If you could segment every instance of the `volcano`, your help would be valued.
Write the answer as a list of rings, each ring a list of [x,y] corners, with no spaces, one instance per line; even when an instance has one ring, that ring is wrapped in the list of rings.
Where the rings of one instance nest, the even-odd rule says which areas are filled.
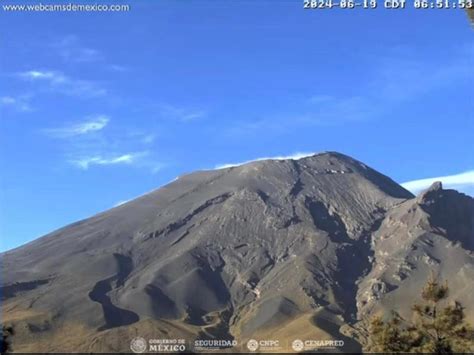
[[[244,346],[249,339],[277,339],[284,353],[293,350],[287,345],[296,339],[344,339],[343,352],[359,352],[364,341],[360,331],[361,321],[374,314],[394,309],[406,313],[432,271],[449,281],[452,297],[466,305],[474,305],[474,199],[453,190],[446,190],[438,183],[416,197],[392,180],[353,158],[334,152],[327,152],[296,160],[263,160],[223,169],[193,172],[141,197],[53,232],[21,247],[1,254],[1,274],[2,322],[13,327],[12,347],[17,352],[130,352],[130,341],[137,336],[147,339],[185,339],[189,350],[198,339],[231,340],[238,344],[231,351],[250,351]],[[468,318],[474,321],[474,309],[467,309]]]

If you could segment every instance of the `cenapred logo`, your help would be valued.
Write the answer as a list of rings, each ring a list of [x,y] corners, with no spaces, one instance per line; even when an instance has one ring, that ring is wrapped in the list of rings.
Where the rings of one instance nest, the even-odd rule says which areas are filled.
[[[147,342],[144,338],[140,337],[136,337],[132,339],[130,345],[130,349],[135,353],[142,353],[146,351],[147,349]]]
[[[309,351],[325,349],[334,349],[339,348],[344,346],[344,340],[303,340],[297,339],[291,342],[291,348],[297,352],[305,351]]]

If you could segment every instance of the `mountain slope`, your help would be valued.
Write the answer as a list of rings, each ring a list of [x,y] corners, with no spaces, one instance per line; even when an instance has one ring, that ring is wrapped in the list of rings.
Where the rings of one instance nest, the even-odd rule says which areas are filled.
[[[441,183],[436,183],[415,199],[409,200],[390,210],[373,238],[373,246],[375,257],[371,271],[359,286],[358,300],[359,318],[377,311],[394,309],[408,316],[413,300],[418,298],[425,280],[433,273],[449,283],[451,297],[467,306],[474,304],[473,290],[474,270],[474,199],[470,197],[453,190],[443,190]],[[467,313],[470,320],[474,319],[474,308],[468,307]]]
[[[360,350],[359,345],[338,332],[340,325],[357,322],[357,317],[374,309],[374,298],[367,301],[367,290],[374,288],[370,280],[383,274],[378,254],[384,247],[376,242],[389,229],[392,218],[404,220],[404,211],[419,201],[392,180],[350,157],[330,152],[298,160],[260,161],[225,169],[192,173],[137,199],[93,217],[68,226],[24,246],[2,254],[2,296],[4,300],[4,319],[19,328],[14,345],[16,350],[71,351],[128,351],[130,339],[137,334],[153,338],[166,337],[237,339],[240,343],[252,337],[264,336],[280,331],[283,341],[292,341],[303,329],[319,338],[346,338],[346,350]],[[445,205],[437,200],[433,205],[425,202],[427,213],[453,233],[459,222],[443,221]],[[472,244],[472,221],[455,236],[463,240],[463,251]],[[464,197],[466,206],[458,205],[462,222],[471,216],[472,199]],[[396,248],[404,248],[407,230],[399,227],[393,234],[403,245],[394,244]],[[426,217],[426,224],[419,223],[419,228],[428,232],[437,223]],[[65,334],[74,333],[73,340],[64,341]],[[452,196],[455,206],[460,196]]]

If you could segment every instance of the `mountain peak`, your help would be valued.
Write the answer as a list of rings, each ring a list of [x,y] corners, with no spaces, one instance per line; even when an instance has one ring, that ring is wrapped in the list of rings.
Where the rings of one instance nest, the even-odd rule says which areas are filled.
[[[441,181],[437,181],[435,182],[429,187],[428,191],[438,191],[443,189],[442,183]]]
[[[310,314],[323,323],[325,315],[318,313],[322,308],[343,318],[332,317],[333,326],[351,321],[358,308],[356,282],[370,266],[371,236],[388,212],[414,196],[388,177],[344,154],[330,151],[295,159],[291,157],[256,161],[226,169],[195,172],[184,176],[161,188],[122,205],[56,231],[31,243],[1,255],[3,271],[0,286],[12,304],[34,304],[33,311],[45,312],[43,323],[31,319],[15,324],[20,329],[28,329],[29,322],[40,328],[44,324],[67,324],[44,332],[45,336],[54,332],[60,335],[80,318],[94,337],[96,330],[106,330],[111,339],[125,339],[120,332],[149,327],[150,323],[176,337],[187,337],[191,340],[205,331],[213,336],[238,337],[241,341],[273,329],[275,324],[292,324],[295,320],[309,328],[313,326],[306,316]],[[460,226],[465,214],[460,210],[454,221]],[[442,221],[452,233],[466,233]],[[26,331],[17,339],[34,339]],[[178,329],[189,329],[189,335],[178,335]],[[57,343],[55,349],[64,351],[66,344]],[[14,306],[8,316],[16,317]],[[288,336],[298,336],[295,329]],[[170,324],[180,325],[170,330]]]
[[[428,205],[432,203],[442,195],[443,191],[443,189],[442,182],[438,181],[436,181],[427,189],[423,191],[418,195],[417,199],[421,205]]]

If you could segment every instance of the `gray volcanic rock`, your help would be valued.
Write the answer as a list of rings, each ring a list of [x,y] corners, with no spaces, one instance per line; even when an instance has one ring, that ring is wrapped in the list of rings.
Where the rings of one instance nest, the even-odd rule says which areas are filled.
[[[473,290],[474,272],[474,199],[454,190],[443,190],[441,183],[437,182],[415,199],[408,200],[390,210],[371,240],[375,256],[371,271],[360,283],[357,299],[360,320],[369,314],[382,310],[386,312],[393,309],[408,316],[414,300],[418,299],[424,283],[431,274],[448,281],[451,298],[469,306],[474,304]],[[474,317],[474,309],[468,307],[467,312],[471,321]]]
[[[403,299],[402,284],[409,290],[412,271],[446,262],[452,273],[464,273],[462,281],[473,280],[472,255],[472,198],[436,187],[417,198],[390,179],[350,157],[330,152],[297,160],[265,160],[225,169],[192,173],[135,200],[61,229],[26,245],[2,254],[2,293],[5,319],[22,329],[17,334],[17,350],[40,349],[62,351],[128,351],[130,338],[153,326],[155,339],[158,333],[170,338],[234,338],[240,341],[280,328],[291,339],[296,339],[304,327],[341,339],[339,325],[357,322],[357,315],[368,314],[390,294]],[[62,339],[73,328],[77,344],[52,339]],[[418,284],[423,276],[417,276],[412,282]],[[347,341],[352,351],[359,348]]]

